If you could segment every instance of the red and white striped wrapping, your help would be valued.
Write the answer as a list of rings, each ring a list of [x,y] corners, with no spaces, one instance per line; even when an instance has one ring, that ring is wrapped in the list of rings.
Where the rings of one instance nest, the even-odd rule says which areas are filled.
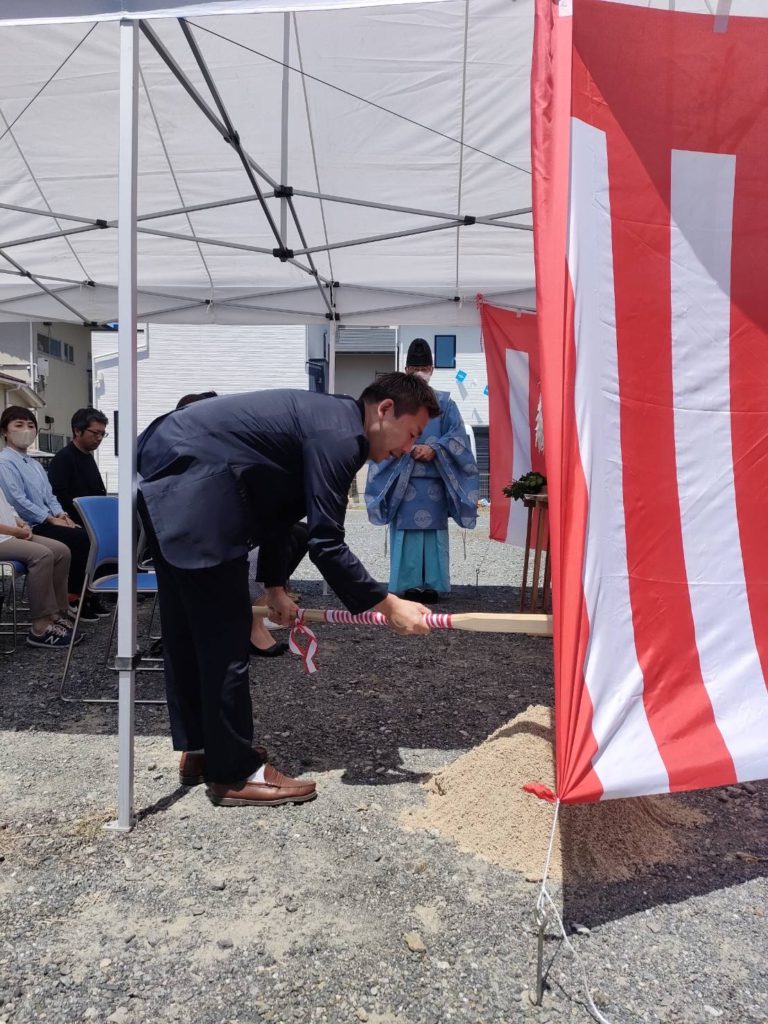
[[[314,674],[318,668],[315,658],[318,648],[318,643],[316,635],[312,629],[306,625],[303,619],[303,610],[300,609],[295,622],[289,634],[288,646],[290,651],[301,658],[307,674]],[[302,640],[306,640],[306,645],[302,646]]]
[[[513,480],[533,470],[544,474],[544,458],[535,445],[535,424],[540,392],[537,319],[535,315],[518,313],[493,306],[478,297],[488,380],[490,469],[489,488],[491,505],[489,534],[492,539],[518,546],[526,544],[527,510],[520,501],[513,501],[502,492]]]
[[[306,609],[299,609],[296,621],[289,635],[289,648],[292,653],[302,658],[305,670],[309,674],[315,673],[318,667],[315,659],[318,651],[319,645],[316,634],[306,623],[305,618]],[[373,611],[354,614],[344,610],[328,609],[323,612],[323,622],[334,623],[383,626],[387,625],[387,618],[383,614]],[[451,613],[428,613],[423,617],[426,625],[431,629],[452,629]]]
[[[324,613],[324,621],[328,623],[338,623],[382,626],[387,625],[387,617],[378,612],[370,611],[355,614],[345,610],[327,609]],[[447,613],[429,613],[424,616],[424,623],[431,629],[452,629],[451,615]]]
[[[565,803],[682,790],[768,777],[768,545],[764,536],[768,486],[768,136],[768,18],[708,13],[705,3],[686,0],[683,12],[605,0],[538,0],[532,99],[537,284],[553,561],[558,795]]]

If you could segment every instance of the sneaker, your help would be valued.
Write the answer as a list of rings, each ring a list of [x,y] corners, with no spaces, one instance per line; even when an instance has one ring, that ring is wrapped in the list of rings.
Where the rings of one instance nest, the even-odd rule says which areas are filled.
[[[104,605],[98,597],[91,597],[85,602],[91,612],[99,618],[112,616],[112,612]]]
[[[98,622],[99,618],[98,614],[91,610],[90,605],[88,600],[84,601],[80,616],[79,623],[89,623]],[[77,606],[70,605],[69,615],[71,616],[73,623],[75,619],[77,611]]]
[[[59,629],[59,631],[65,634],[69,643],[73,631],[72,626],[74,622],[67,617],[66,619],[61,617],[56,619],[53,625]],[[77,634],[73,643],[76,645],[80,643],[84,638],[84,634]]]
[[[55,626],[49,626],[42,635],[37,635],[31,629],[26,638],[26,643],[31,646],[51,649],[64,650],[68,648],[70,644],[71,631],[65,631],[60,629]]]

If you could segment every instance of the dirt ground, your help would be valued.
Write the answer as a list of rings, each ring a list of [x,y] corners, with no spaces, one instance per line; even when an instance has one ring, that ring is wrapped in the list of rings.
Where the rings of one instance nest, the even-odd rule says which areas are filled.
[[[518,745],[483,769],[462,759],[532,706],[552,707],[551,641],[489,634],[437,633],[406,641],[378,628],[320,627],[319,674],[308,678],[295,657],[253,662],[252,685],[256,731],[280,769],[317,778],[321,797],[311,805],[265,810],[213,808],[202,789],[179,788],[164,708],[137,707],[136,802],[140,823],[130,835],[112,835],[101,827],[114,811],[116,787],[116,712],[113,707],[61,704],[57,696],[59,661],[31,648],[0,662],[0,1022],[147,1022],[178,1020],[198,1024],[315,1021],[385,1024],[511,1024],[518,1021],[586,1020],[580,971],[551,926],[544,946],[549,980],[541,1008],[530,1005],[536,948],[533,912],[551,808],[515,791],[498,802],[510,775],[542,774]],[[612,1022],[664,1021],[763,1024],[767,1021],[768,787],[762,785],[661,798],[677,807],[639,837],[605,822],[591,837],[597,862],[586,870],[572,860],[575,827],[563,819],[560,862],[551,886],[603,1014]],[[504,835],[493,850],[476,848],[451,813],[423,818],[453,772],[461,781],[461,816],[483,815],[490,799],[522,859],[506,862]],[[105,619],[78,651],[73,684],[82,695],[114,693],[115,677],[103,669]],[[508,586],[458,586],[445,610],[513,609],[516,595]],[[657,846],[667,837],[674,848],[650,863],[636,861],[638,839]],[[160,676],[141,677],[138,696],[162,695]],[[627,861],[622,872],[601,871],[606,848]],[[300,584],[312,606],[323,604],[318,582]]]

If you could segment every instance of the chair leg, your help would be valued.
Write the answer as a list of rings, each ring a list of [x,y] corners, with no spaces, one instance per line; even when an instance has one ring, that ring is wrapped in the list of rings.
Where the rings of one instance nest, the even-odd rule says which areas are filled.
[[[85,596],[88,590],[89,580],[86,576],[78,604],[75,622],[73,628],[72,635],[59,691],[59,697],[63,702],[70,703],[117,705],[120,701],[116,698],[77,698],[65,694],[65,686],[71,662],[77,629]],[[134,699],[134,705],[163,705],[167,703],[165,699]],[[107,652],[107,664],[110,649],[113,641],[117,618],[117,604],[113,616]],[[159,667],[149,671],[163,671]]]
[[[148,627],[148,636],[150,640],[157,640],[162,639],[162,632],[156,635],[152,635],[152,628],[157,607],[158,599],[158,594],[155,592]]]
[[[65,696],[65,685],[71,662],[83,605],[89,582],[87,575],[84,580],[79,599],[76,614],[75,621],[72,627],[72,632],[59,691],[59,698],[65,702],[79,702],[79,699],[71,697]]]
[[[2,654],[10,656],[16,652],[18,643],[18,630],[17,607],[16,584],[16,573],[12,566],[7,566],[10,570],[10,579],[9,596],[11,611],[11,625],[10,634],[3,630],[1,635],[10,635],[12,646],[9,648],[3,649]],[[0,610],[5,602],[5,582],[7,575],[4,571],[2,574],[3,596],[3,601]]]
[[[105,655],[104,664],[108,666],[110,651],[112,646],[117,620],[117,604],[116,602],[112,617],[109,637]]]

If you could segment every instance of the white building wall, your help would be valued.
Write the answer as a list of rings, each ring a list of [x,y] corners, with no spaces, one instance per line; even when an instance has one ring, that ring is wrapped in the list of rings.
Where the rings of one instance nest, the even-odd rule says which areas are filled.
[[[306,356],[306,330],[303,325],[277,326],[219,326],[144,324],[139,337],[137,402],[138,427],[141,431],[156,417],[174,408],[179,398],[188,393],[213,390],[222,395],[248,391],[287,388],[307,389]],[[108,490],[116,490],[117,459],[114,453],[114,412],[118,407],[117,334],[113,332],[94,332],[92,340],[93,362],[94,402],[110,419],[110,436],[98,450],[97,459]]]

